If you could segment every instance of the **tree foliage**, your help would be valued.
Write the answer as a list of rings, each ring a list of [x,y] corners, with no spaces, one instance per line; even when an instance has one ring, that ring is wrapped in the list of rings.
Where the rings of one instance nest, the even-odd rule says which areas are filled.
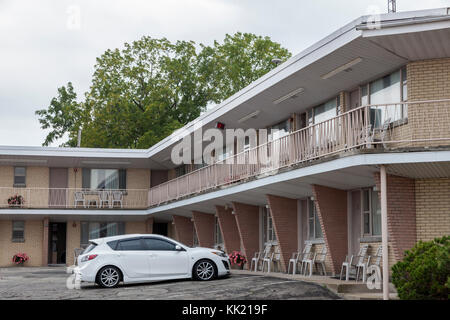
[[[210,103],[219,103],[275,67],[271,62],[274,57],[285,59],[291,56],[288,51],[266,37],[262,37],[251,34],[236,33],[233,37],[227,34],[223,43],[215,42],[213,47],[202,45],[197,48],[193,41],[179,41],[172,43],[166,39],[143,38],[130,44],[126,43],[123,49],[107,50],[97,59],[90,89],[86,92],[83,100],[79,101],[71,83],[58,89],[58,96],[52,99],[50,105],[45,109],[36,111],[42,129],[51,129],[42,145],[48,145],[63,137],[68,132],[69,138],[64,146],[75,146],[77,142],[77,133],[80,127],[83,131],[81,145],[87,147],[124,148],[148,148],[182,126],[198,117]]]
[[[400,298],[410,300],[419,300],[427,299],[446,300],[450,299],[450,236],[446,236],[426,242],[419,241],[412,249],[405,252],[405,258],[393,266],[392,271],[392,280],[397,289]]]

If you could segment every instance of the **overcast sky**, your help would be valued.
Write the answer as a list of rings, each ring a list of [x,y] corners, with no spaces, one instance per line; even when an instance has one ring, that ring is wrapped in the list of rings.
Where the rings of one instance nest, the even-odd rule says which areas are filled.
[[[221,41],[226,33],[247,32],[270,37],[295,54],[377,6],[382,13],[387,12],[387,0],[316,0],[312,1],[300,0],[74,0],[0,0],[0,145],[40,146],[47,133],[41,129],[33,111],[47,107],[57,88],[71,81],[80,97],[88,89],[96,58],[109,48],[122,47],[123,43],[134,41],[145,35],[157,38],[165,37],[172,41],[179,40],[193,40],[198,43],[212,44],[213,40]],[[450,6],[450,0],[397,0],[397,12]],[[58,141],[53,145],[58,145],[63,141]]]

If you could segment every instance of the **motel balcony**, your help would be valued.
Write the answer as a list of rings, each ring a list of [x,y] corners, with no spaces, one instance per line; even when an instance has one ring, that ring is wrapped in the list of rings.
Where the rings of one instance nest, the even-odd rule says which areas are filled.
[[[450,99],[432,100],[361,106],[342,113],[328,120],[314,124],[291,133],[281,138],[268,142],[225,159],[151,188],[148,195],[148,205],[151,207],[193,196],[219,188],[256,179],[316,162],[357,153],[373,153],[429,150],[433,148],[444,148],[450,146]]]
[[[102,190],[89,190],[77,188],[42,188],[0,187],[0,208],[7,209],[19,208],[32,209],[88,209],[144,209],[148,207],[148,189]]]

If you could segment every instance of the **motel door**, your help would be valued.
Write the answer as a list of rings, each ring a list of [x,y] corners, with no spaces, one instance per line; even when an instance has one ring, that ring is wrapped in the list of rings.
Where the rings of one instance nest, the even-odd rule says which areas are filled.
[[[68,168],[50,168],[49,173],[49,187],[50,185],[49,194],[49,202],[48,204],[50,208],[62,208],[66,207],[66,202],[68,183]]]
[[[49,238],[48,263],[51,264],[66,264],[66,236],[67,224],[65,223],[49,222],[49,235],[48,240]]]

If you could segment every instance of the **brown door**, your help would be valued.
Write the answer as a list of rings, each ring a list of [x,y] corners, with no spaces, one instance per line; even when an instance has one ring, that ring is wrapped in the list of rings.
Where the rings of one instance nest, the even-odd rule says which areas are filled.
[[[50,168],[49,181],[49,208],[57,208],[66,207],[66,202],[68,183],[68,168]]]

